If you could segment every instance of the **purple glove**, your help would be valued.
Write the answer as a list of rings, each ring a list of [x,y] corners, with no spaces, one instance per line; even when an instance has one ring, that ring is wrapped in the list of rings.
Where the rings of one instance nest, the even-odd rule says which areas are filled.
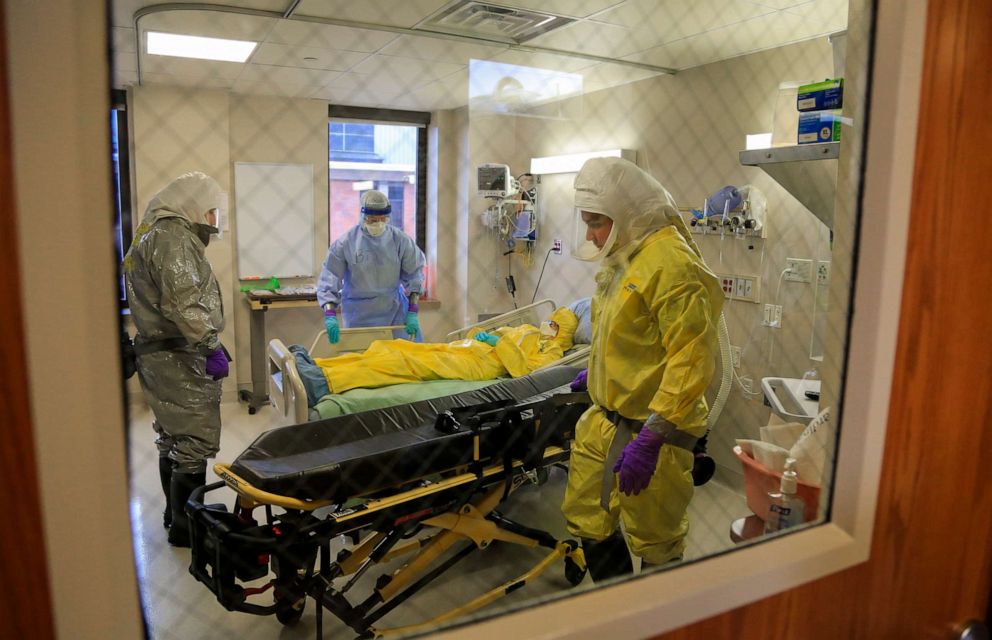
[[[206,363],[205,368],[207,375],[211,376],[214,380],[219,380],[229,375],[229,366],[226,354],[222,349],[217,349],[209,354],[206,358]]]
[[[643,426],[635,439],[626,445],[613,468],[614,473],[619,473],[618,483],[620,491],[627,495],[636,495],[646,488],[656,468],[660,449],[664,443],[664,437],[651,430],[647,426]]]
[[[587,389],[587,383],[588,369],[582,369],[577,375],[570,384],[570,389],[574,392],[583,391]]]

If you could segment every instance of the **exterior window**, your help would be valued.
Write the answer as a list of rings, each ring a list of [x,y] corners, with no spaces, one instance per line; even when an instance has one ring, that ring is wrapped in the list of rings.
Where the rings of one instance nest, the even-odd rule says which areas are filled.
[[[329,242],[334,240],[360,222],[360,199],[365,191],[375,189],[382,191],[390,198],[392,209],[391,223],[410,235],[422,249],[425,243],[418,231],[418,216],[423,216],[423,206],[418,204],[418,161],[422,136],[418,126],[401,124],[369,124],[332,120],[329,124]]]
[[[123,97],[120,98],[121,104],[110,110],[111,153],[113,192],[113,210],[117,264],[121,263],[132,239],[132,230],[127,125],[127,114],[123,107]],[[127,305],[122,273],[118,279],[120,305],[125,309]]]

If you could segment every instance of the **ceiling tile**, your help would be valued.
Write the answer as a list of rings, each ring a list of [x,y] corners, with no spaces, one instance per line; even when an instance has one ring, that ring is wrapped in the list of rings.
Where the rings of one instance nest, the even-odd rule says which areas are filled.
[[[640,51],[668,42],[772,13],[771,9],[742,0],[698,0],[693,2],[645,0],[629,0],[621,6],[597,16],[596,20],[628,28]]]
[[[470,59],[490,59],[507,50],[506,46],[467,43],[449,39],[412,36],[401,36],[381,49],[379,53],[386,55],[412,58],[422,60],[463,65],[467,65]]]
[[[276,19],[212,11],[191,11],[181,10],[152,14],[142,17],[138,25],[143,34],[150,30],[189,35],[255,41],[262,41],[278,21]]]
[[[810,0],[749,0],[754,4],[760,5],[777,10],[794,6],[808,1]],[[848,0],[844,0],[846,4]]]
[[[821,24],[825,30],[841,30],[846,28],[849,4],[848,0],[813,0],[794,5],[785,10],[785,13],[802,16],[808,23]]]
[[[238,77],[245,65],[241,63],[199,60],[194,59],[143,54],[141,58],[141,65],[142,79],[144,80],[146,74],[161,74],[181,76],[191,79],[201,78],[205,80],[214,79],[232,81]]]
[[[349,28],[294,20],[279,20],[266,38],[267,42],[305,47],[309,47],[360,52],[375,52],[396,38],[396,34],[388,32]]]
[[[571,57],[560,55],[541,53],[536,53],[514,50],[509,50],[496,56],[491,60],[503,63],[555,71],[574,72],[598,63],[585,58]]]
[[[295,14],[394,26],[411,27],[446,4],[448,0],[302,0]]]
[[[811,16],[801,16],[789,11],[777,12],[673,42],[624,58],[629,60],[684,69],[716,61],[735,57],[829,34],[845,28],[846,22],[846,11],[837,10],[836,3],[832,0],[823,3]]]
[[[346,71],[366,58],[369,54],[365,53],[309,47],[298,47],[287,45],[262,43],[253,54],[250,61],[254,64],[276,65],[289,67],[294,66],[312,69],[320,69],[340,71]],[[315,58],[309,61],[305,58]]]
[[[575,51],[610,58],[617,58],[634,53],[642,49],[631,41],[631,32],[627,28],[605,23],[585,21],[571,24],[530,40],[527,44],[568,51]]]
[[[234,80],[218,77],[185,76],[162,73],[142,72],[142,84],[178,86],[194,88],[213,89],[223,89],[230,88]]]
[[[565,16],[582,18],[590,16],[609,8],[623,4],[624,0],[511,0],[507,2],[497,2],[501,4],[541,12]]]
[[[339,72],[325,70],[255,64],[247,65],[238,77],[238,82],[253,83],[266,83],[296,85],[306,85],[313,87],[324,85],[341,75]]]
[[[376,54],[357,65],[351,71],[356,73],[384,79],[394,85],[398,85],[408,89],[440,79],[461,69],[465,66],[439,62],[431,62],[399,57],[385,56]]]

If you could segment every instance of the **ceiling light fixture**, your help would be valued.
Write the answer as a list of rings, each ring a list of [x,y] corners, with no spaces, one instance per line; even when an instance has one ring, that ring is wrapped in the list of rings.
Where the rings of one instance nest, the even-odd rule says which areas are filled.
[[[147,54],[244,63],[259,44],[257,42],[175,34],[150,31],[147,34]]]
[[[592,152],[568,154],[556,156],[531,158],[530,173],[537,175],[544,175],[548,174],[578,172],[586,160],[598,157],[618,157],[629,160],[634,162],[635,151],[627,149],[614,149]]]

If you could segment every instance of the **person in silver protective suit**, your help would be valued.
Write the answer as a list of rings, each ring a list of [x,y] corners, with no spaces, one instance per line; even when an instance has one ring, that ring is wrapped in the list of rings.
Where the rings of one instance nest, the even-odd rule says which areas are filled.
[[[189,529],[184,507],[192,491],[205,483],[206,461],[218,452],[221,426],[220,412],[221,380],[229,374],[229,358],[218,337],[225,326],[220,288],[204,252],[211,235],[217,233],[217,211],[220,188],[215,180],[199,171],[181,175],[152,198],[122,264],[127,298],[136,330],[137,370],[143,393],[153,413],[161,481],[166,500],[164,523],[169,530],[168,541],[175,546],[189,546]]]

